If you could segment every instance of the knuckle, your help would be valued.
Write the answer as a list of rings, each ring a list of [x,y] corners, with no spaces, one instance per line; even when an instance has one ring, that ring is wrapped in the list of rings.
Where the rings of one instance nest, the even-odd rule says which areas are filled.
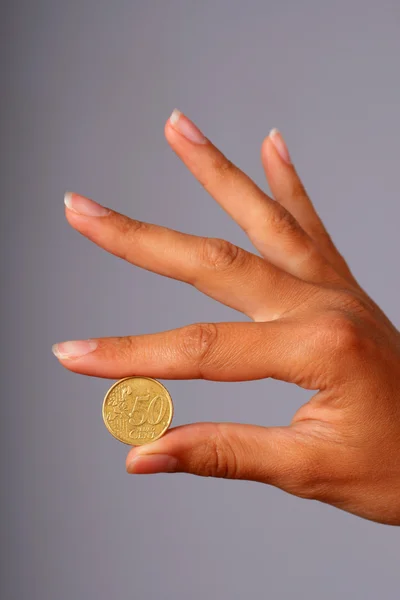
[[[193,360],[200,365],[204,363],[207,357],[215,346],[217,338],[217,327],[215,323],[196,323],[184,328],[181,335],[181,345],[183,353],[192,360]]]
[[[118,218],[118,234],[127,237],[135,235],[137,232],[148,229],[150,225],[142,221],[132,219],[124,215],[120,215]]]
[[[332,356],[340,358],[351,356],[356,356],[363,353],[366,341],[360,323],[347,313],[340,311],[331,311],[316,323],[315,336],[316,346],[325,352],[328,351]]]
[[[228,158],[221,154],[212,159],[212,167],[214,171],[218,178],[224,179],[228,176],[232,175],[236,170],[235,166]]]
[[[238,469],[236,456],[233,448],[227,436],[223,432],[221,424],[216,423],[215,428],[214,435],[209,436],[207,442],[207,446],[204,450],[203,455],[203,463],[201,466],[201,471],[203,475],[221,478],[236,479],[240,476]]]
[[[288,185],[289,183],[289,194],[292,198],[297,200],[305,198],[311,203],[303,183],[299,177],[295,176],[296,177],[289,178]]]
[[[273,207],[269,217],[269,225],[272,230],[279,234],[295,233],[299,233],[299,227],[297,222],[290,212],[286,210],[283,206],[278,203],[276,203]]]
[[[115,362],[117,360],[122,362],[120,363],[130,362],[137,351],[137,345],[135,336],[119,336],[105,339],[98,345],[102,353],[102,357],[108,362],[109,361]]]
[[[238,258],[241,250],[235,245],[223,239],[215,238],[204,238],[200,252],[200,263],[208,268],[210,267],[216,270],[223,270],[230,267]]]
[[[234,164],[226,157],[220,153],[216,153],[218,154],[211,159],[210,167],[206,171],[199,174],[198,178],[200,183],[206,190],[212,194],[213,188],[217,185],[223,184],[226,180],[230,180],[238,174],[238,170]]]
[[[331,325],[332,331],[330,332],[333,343],[333,349],[339,352],[340,354],[357,353],[363,348],[363,341],[360,330],[359,325],[349,317],[346,315],[340,315],[336,317]]]
[[[365,299],[360,296],[352,291],[348,290],[342,290],[336,298],[336,302],[339,308],[339,309],[343,310],[360,317],[367,316],[368,310],[368,304]]]
[[[124,260],[130,262],[132,258],[132,249],[142,233],[149,231],[152,226],[151,224],[130,218],[124,215],[118,215],[118,218],[116,222],[116,227],[113,233],[114,240],[112,244],[119,248],[118,252],[118,256]]]

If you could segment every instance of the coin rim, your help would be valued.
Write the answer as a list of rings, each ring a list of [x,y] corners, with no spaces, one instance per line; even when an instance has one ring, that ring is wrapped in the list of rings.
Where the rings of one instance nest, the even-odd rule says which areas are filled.
[[[120,442],[130,446],[143,446],[152,443],[156,441],[163,436],[166,431],[170,426],[174,415],[174,406],[171,395],[166,387],[158,380],[154,378],[141,376],[128,376],[117,381],[110,387],[105,396],[103,401],[102,408],[102,416],[104,424],[111,435]],[[161,432],[159,436],[154,440],[150,440],[144,443],[140,444],[133,444],[125,441],[116,436],[113,431],[109,427],[107,421],[105,417],[105,407],[107,398],[115,387],[128,380],[132,380],[133,379],[142,379],[154,382],[162,387],[165,391],[170,401],[171,409],[170,417],[165,427]]]

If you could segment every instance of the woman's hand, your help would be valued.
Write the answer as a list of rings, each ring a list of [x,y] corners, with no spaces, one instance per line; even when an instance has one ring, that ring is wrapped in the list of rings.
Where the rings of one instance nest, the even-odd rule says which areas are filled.
[[[154,334],[63,343],[54,346],[55,353],[66,369],[87,375],[119,379],[132,374],[167,379],[199,378],[222,381],[236,381],[274,377],[318,392],[296,412],[289,426],[267,427],[225,423],[197,423],[173,428],[163,437],[148,445],[131,448],[127,458],[127,470],[132,473],[185,472],[199,475],[254,480],[270,484],[300,497],[320,500],[360,516],[383,523],[400,525],[400,334],[373,301],[361,289],[324,228],[294,168],[282,136],[274,129],[262,144],[262,160],[275,201],[270,198],[220,152],[185,116],[175,110],[164,129],[170,145],[208,192],[245,231],[261,257],[221,239],[199,237],[131,219],[75,194],[66,194],[66,216],[71,226],[106,250],[138,266],[190,284],[211,297],[249,316],[254,322],[199,323]]]

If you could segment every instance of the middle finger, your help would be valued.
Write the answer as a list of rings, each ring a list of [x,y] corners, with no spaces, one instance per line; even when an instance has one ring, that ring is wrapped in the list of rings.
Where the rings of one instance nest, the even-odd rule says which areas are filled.
[[[313,286],[281,270],[259,257],[222,239],[202,237],[183,233],[160,226],[131,219],[126,216],[100,206],[91,200],[73,193],[67,193],[65,201],[67,207],[66,216],[71,226],[107,251],[133,264],[153,272],[188,283],[215,299],[247,315],[257,321],[275,319],[302,303],[311,294]],[[93,215],[97,210],[98,216]]]

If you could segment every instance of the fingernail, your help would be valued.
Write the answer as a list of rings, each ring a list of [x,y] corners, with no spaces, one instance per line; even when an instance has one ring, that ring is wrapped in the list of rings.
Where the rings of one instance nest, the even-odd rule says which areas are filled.
[[[64,198],[64,202],[67,208],[77,213],[82,215],[87,216],[99,217],[108,215],[111,211],[90,199],[79,195],[72,192],[66,192]]]
[[[269,136],[275,147],[281,157],[287,164],[291,164],[291,158],[288,149],[284,140],[281,134],[278,129],[274,128],[269,134]]]
[[[153,455],[139,455],[134,457],[127,466],[127,472],[134,474],[148,474],[162,472],[175,472],[178,462],[176,458],[165,454],[155,454]]]
[[[81,340],[79,341],[68,341],[52,345],[52,350],[54,354],[57,358],[65,359],[76,358],[83,356],[93,351],[97,348],[98,344],[95,340]]]
[[[190,141],[199,144],[205,144],[207,141],[207,139],[197,127],[197,126],[178,110],[174,109],[169,119],[172,126]]]

